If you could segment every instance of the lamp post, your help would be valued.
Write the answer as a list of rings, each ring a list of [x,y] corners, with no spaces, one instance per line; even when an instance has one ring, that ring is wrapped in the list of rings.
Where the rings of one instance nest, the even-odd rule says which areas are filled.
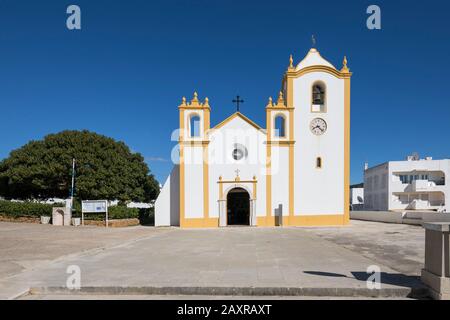
[[[73,206],[74,189],[75,172],[75,158],[73,158],[72,161],[72,171],[71,188],[71,196],[70,194],[71,200],[71,210]]]

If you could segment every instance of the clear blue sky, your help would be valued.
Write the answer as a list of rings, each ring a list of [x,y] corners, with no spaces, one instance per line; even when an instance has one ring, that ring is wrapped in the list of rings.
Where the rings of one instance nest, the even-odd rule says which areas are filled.
[[[349,66],[354,73],[352,80],[351,183],[361,182],[364,161],[374,164],[390,160],[399,160],[414,151],[437,158],[450,157],[450,105],[448,94],[450,67],[450,3],[446,1],[300,1],[233,1],[225,0],[155,1],[71,0],[38,1],[2,0],[0,7],[0,159],[32,139],[40,139],[47,134],[67,129],[88,129],[126,142],[133,150],[141,153],[158,179],[162,182],[171,170],[170,153],[174,143],[170,141],[170,134],[178,125],[178,105],[183,95],[189,98],[195,89],[201,97],[209,96],[212,109],[211,121],[213,126],[235,111],[231,101],[238,92],[245,100],[242,112],[261,125],[265,124],[265,106],[269,95],[276,95],[291,52],[297,63],[311,47],[310,35],[315,33],[318,48],[324,57],[340,68],[343,55],[348,55]],[[80,5],[82,13],[82,31],[69,31],[66,27],[66,7],[71,4]],[[382,11],[382,31],[371,31],[366,28],[366,8],[371,4],[378,4]]]

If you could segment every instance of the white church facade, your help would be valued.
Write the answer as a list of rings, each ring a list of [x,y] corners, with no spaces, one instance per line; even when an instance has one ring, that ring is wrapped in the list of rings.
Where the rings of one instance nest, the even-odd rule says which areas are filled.
[[[155,204],[155,226],[179,226],[183,228],[212,228],[239,225],[264,227],[287,226],[346,225],[349,221],[350,134],[350,84],[351,74],[345,57],[341,70],[336,69],[314,47],[299,64],[295,65],[292,58],[283,78],[279,95],[274,102],[270,97],[265,109],[267,126],[263,129],[238,111],[214,127],[210,127],[210,112],[215,109],[210,106],[208,98],[201,102],[196,92],[189,103],[184,97],[179,108],[179,160],[165,183]]]

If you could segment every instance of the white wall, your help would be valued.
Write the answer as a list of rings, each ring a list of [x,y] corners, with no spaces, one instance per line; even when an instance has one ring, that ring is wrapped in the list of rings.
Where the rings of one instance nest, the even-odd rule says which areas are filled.
[[[155,203],[155,226],[179,226],[179,167],[180,166],[176,165],[169,176],[166,180],[162,189]]]
[[[265,163],[266,145],[264,144],[265,138],[265,134],[249,124],[239,117],[235,118],[210,134],[209,155],[209,182],[210,190],[209,213],[210,217],[219,217],[219,208],[218,204],[219,196],[219,177],[222,176],[222,180],[227,181],[233,181],[236,177],[236,169],[240,170],[239,176],[241,180],[252,180],[255,175],[257,179],[257,191],[256,212],[258,216],[264,216],[266,211],[265,198],[266,185],[265,168]],[[243,145],[247,149],[248,153],[247,158],[237,161],[232,158],[232,153],[236,143]],[[233,184],[233,186],[250,189],[248,185],[244,184]],[[224,184],[224,192],[231,186],[228,184]]]
[[[281,216],[281,212],[283,216],[289,216],[289,148],[286,147],[272,146],[272,150],[271,157],[272,161],[271,165],[272,171],[272,210],[271,215],[276,216]]]
[[[344,80],[323,72],[315,72],[306,74],[294,80],[293,86],[294,92],[295,149],[295,215],[313,215],[344,214]],[[323,81],[326,85],[327,96],[326,100],[327,108],[327,113],[311,113],[311,96],[312,84],[317,81]],[[321,136],[316,136],[310,132],[310,121],[317,117],[324,119],[328,126],[326,133]],[[322,169],[316,169],[316,159],[319,155],[322,159]]]
[[[204,196],[203,185],[203,148],[200,144],[196,146],[184,146],[184,156],[185,189],[185,219],[199,218],[204,218],[203,200]]]
[[[388,162],[369,169],[365,171],[364,176],[364,201],[365,199],[364,208],[367,210],[388,210],[389,192],[389,167]]]

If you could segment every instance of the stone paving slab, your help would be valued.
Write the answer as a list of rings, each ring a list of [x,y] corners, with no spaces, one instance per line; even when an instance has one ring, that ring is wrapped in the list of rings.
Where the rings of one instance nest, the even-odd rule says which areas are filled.
[[[23,273],[10,277],[0,285],[12,287],[26,285],[37,288],[65,288],[68,275],[66,271],[68,266],[77,264],[81,269],[81,284],[83,288],[96,288],[103,290],[111,288],[198,288],[266,288],[268,295],[282,288],[312,289],[321,290],[323,297],[333,289],[351,296],[358,292],[366,292],[367,267],[376,264],[382,269],[382,290],[403,293],[422,287],[416,277],[404,275],[385,265],[377,263],[372,260],[342,246],[324,239],[302,228],[224,228],[226,229],[192,230],[170,229],[139,240],[125,241],[120,245],[90,254],[75,255]],[[262,293],[255,290],[252,295]],[[199,295],[209,291],[199,291]]]
[[[31,269],[50,262],[60,257],[98,248],[102,248],[117,245],[124,242],[141,238],[146,237],[154,233],[164,232],[168,229],[157,229],[143,226],[123,228],[109,228],[88,226],[82,227],[66,227],[27,223],[20,223],[0,222],[0,279]]]
[[[407,275],[420,276],[422,268],[424,267],[425,243],[425,230],[420,226],[416,226],[401,224],[394,224],[351,220],[351,226],[343,228],[322,227],[318,228],[305,228],[303,229],[322,238],[337,244],[377,262],[386,265],[399,272]]]

